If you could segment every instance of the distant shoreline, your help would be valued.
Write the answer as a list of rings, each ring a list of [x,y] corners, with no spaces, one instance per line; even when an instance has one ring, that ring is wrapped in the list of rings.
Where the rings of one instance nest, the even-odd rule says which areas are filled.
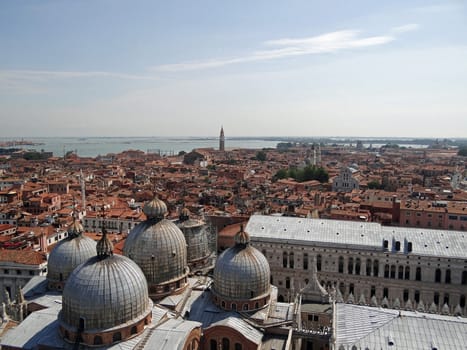
[[[198,148],[212,148],[217,149],[219,145],[219,138],[214,136],[207,137],[87,137],[70,137],[16,138],[0,138],[0,144],[0,148],[9,148],[1,145],[8,143],[10,148],[19,148],[26,149],[30,146],[41,145],[38,151],[51,152],[56,156],[64,156],[67,152],[72,151],[82,157],[95,157],[101,155],[120,153],[127,150],[139,150],[150,153],[157,153],[165,155],[177,155],[180,151],[188,152]],[[355,145],[360,140],[364,148],[372,147],[377,148],[389,144],[412,148],[424,148],[436,145],[444,145],[448,147],[455,147],[467,143],[467,139],[389,138],[312,137],[276,137],[268,136],[248,137],[234,136],[225,138],[225,148],[230,149],[235,148],[258,149],[276,148],[278,143],[318,143],[326,145],[336,145],[340,146]]]

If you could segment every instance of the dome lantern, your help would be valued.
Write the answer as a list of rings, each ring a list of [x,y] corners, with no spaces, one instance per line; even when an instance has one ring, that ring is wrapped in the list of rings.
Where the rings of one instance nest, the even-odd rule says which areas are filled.
[[[143,210],[144,214],[147,216],[148,220],[152,220],[159,221],[163,219],[164,219],[167,214],[167,207],[165,203],[156,196],[155,195],[154,199],[144,205]]]
[[[105,227],[105,222],[103,222],[102,233],[102,237],[99,241],[96,246],[97,256],[100,259],[104,259],[109,256],[113,255],[113,245],[112,243],[107,236],[107,231]]]

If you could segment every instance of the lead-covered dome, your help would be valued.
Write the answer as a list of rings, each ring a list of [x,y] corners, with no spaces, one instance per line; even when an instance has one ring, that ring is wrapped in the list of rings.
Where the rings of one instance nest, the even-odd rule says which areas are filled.
[[[96,242],[90,238],[83,235],[84,230],[79,221],[75,218],[72,225],[68,228],[68,237],[65,239],[59,242],[51,252],[48,259],[48,270],[47,274],[48,288],[56,290],[63,290],[65,283],[69,276],[76,267],[96,254]]]
[[[130,233],[125,243],[123,250],[124,255],[133,260],[142,270],[148,282],[150,297],[156,300],[172,293],[177,293],[181,291],[186,287],[187,283],[188,268],[187,263],[187,248],[184,236],[180,229],[171,221],[164,218],[167,212],[167,208],[164,202],[157,198],[145,205],[143,210],[148,219],[134,227]]]
[[[214,282],[212,290],[214,297],[214,302],[224,309],[231,310],[252,310],[260,308],[264,306],[269,302],[270,290],[270,269],[269,264],[265,256],[259,251],[249,244],[250,240],[249,235],[241,229],[236,235],[235,240],[236,244],[222,253],[217,260],[214,271]]]
[[[204,221],[197,219],[190,218],[190,211],[184,207],[180,213],[177,225],[183,233],[187,244],[187,261],[191,272],[198,270],[199,271],[208,268],[209,259],[211,252],[209,246],[209,227]]]
[[[105,345],[126,339],[141,332],[151,319],[152,303],[148,296],[147,282],[140,268],[131,260],[123,256],[112,254],[112,245],[104,233],[102,238],[97,247],[97,257],[95,248],[93,257],[77,267],[69,277],[63,292],[62,303],[62,310],[59,317],[60,331],[66,340],[75,342],[77,337],[80,337],[80,342],[89,345]]]

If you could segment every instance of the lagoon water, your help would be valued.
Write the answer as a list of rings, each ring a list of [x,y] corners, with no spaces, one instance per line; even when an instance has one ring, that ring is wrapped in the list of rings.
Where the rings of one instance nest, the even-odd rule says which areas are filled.
[[[99,155],[105,155],[109,153],[119,153],[126,150],[140,150],[146,152],[155,152],[163,154],[177,154],[181,151],[188,152],[196,148],[213,148],[217,149],[219,146],[219,141],[218,137],[172,137],[81,137],[60,137],[56,138],[49,137],[45,138],[25,138],[24,140],[31,141],[39,145],[19,145],[14,147],[19,148],[41,150],[48,152],[53,152],[54,156],[62,156],[69,151],[76,151],[79,156],[84,157],[95,157]],[[225,144],[227,149],[238,148],[249,148],[254,149],[271,148],[275,148],[280,139],[274,140],[270,139],[266,140],[259,138],[226,138]],[[14,140],[11,138],[0,138],[0,142]]]

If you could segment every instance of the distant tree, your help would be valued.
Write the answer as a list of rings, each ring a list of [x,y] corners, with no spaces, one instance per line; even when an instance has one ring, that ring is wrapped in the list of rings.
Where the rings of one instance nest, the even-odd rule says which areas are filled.
[[[316,180],[322,183],[329,181],[329,174],[322,167],[318,167],[313,165],[310,165],[302,169],[298,169],[294,167],[287,169],[282,169],[277,172],[274,177],[276,179],[281,179],[289,177],[294,179],[299,182],[303,182],[312,180]]]
[[[187,153],[184,151],[180,151],[178,154],[178,156],[183,156]]]
[[[460,156],[467,156],[467,145],[463,145],[459,146],[458,156],[459,155]]]
[[[264,162],[267,158],[266,152],[262,151],[258,151],[256,154],[256,160],[260,161]]]
[[[290,142],[281,142],[276,145],[276,148],[281,149],[286,149],[290,148],[294,146],[294,144]]]
[[[286,173],[288,173],[286,169],[281,169],[278,171],[277,172],[274,177],[277,179],[282,179],[286,178],[288,174]]]
[[[383,188],[382,183],[381,185],[378,181],[374,180],[368,183],[368,188],[371,189],[381,189]]]
[[[46,158],[42,153],[36,152],[25,152],[23,156],[24,159],[29,160],[37,160],[46,159]]]

